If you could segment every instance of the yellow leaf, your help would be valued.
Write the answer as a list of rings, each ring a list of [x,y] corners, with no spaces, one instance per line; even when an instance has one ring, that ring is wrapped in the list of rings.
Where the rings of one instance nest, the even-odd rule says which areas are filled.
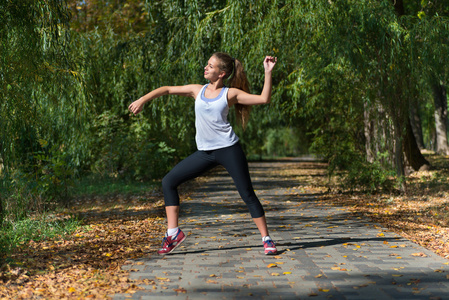
[[[427,257],[427,255],[422,252],[418,252],[420,253],[416,253],[410,254],[413,256],[423,257]]]
[[[156,277],[156,279],[163,281],[171,281],[167,278],[161,277]]]
[[[324,292],[328,292],[331,290],[327,289],[319,289],[319,291]]]
[[[35,293],[40,294],[44,293],[45,291],[45,289],[43,288],[37,288],[35,291]]]
[[[279,276],[281,274],[277,273],[271,273],[271,276]]]
[[[76,292],[76,289],[72,287],[71,286],[68,290],[69,293],[73,293]]]
[[[270,268],[277,267],[277,264],[272,263],[268,265],[267,268]]]
[[[284,275],[288,275],[293,273],[292,272],[283,272]]]
[[[109,256],[108,257],[112,256],[112,253],[106,253],[105,256]]]

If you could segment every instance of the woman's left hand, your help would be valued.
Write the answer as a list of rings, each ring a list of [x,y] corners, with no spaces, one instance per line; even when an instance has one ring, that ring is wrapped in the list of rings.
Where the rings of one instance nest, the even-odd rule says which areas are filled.
[[[271,72],[273,69],[277,61],[277,57],[267,56],[266,56],[264,60],[264,64],[265,72]]]

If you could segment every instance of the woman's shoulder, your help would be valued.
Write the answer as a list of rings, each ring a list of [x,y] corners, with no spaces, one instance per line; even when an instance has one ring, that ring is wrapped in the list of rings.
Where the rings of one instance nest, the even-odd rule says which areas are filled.
[[[189,84],[185,86],[188,87],[194,90],[199,90],[205,86],[206,85],[196,84]]]
[[[229,98],[233,98],[240,94],[245,93],[247,93],[242,90],[237,88],[230,87],[229,89],[228,87],[228,96]]]

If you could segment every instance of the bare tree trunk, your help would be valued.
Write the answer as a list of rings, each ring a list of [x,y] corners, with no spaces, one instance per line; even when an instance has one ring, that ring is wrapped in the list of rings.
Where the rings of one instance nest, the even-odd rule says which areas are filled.
[[[367,161],[371,163],[375,162],[374,161],[375,155],[372,150],[373,146],[373,139],[375,130],[374,129],[374,123],[370,118],[370,112],[367,103],[365,103],[364,106],[364,125],[365,145]]]
[[[436,136],[436,152],[445,155],[449,155],[449,148],[447,140],[447,113],[448,115],[447,106],[447,97],[446,86],[439,84],[435,84],[433,87],[434,96],[435,114]]]
[[[395,10],[398,16],[403,16],[405,13],[403,2],[403,0],[392,0]]]
[[[429,170],[430,164],[421,153],[415,138],[412,127],[410,121],[407,122],[406,134],[404,138],[404,144],[403,144],[405,156],[409,165],[416,171],[421,170]]]
[[[4,213],[3,204],[3,198],[1,194],[0,197],[0,226],[3,226]]]
[[[422,128],[419,107],[417,102],[416,105],[411,104],[410,109],[410,123],[418,148],[421,150],[425,149],[425,145],[424,144]]]
[[[404,180],[401,179],[405,177],[405,169],[403,155],[403,143],[401,135],[399,133],[399,127],[395,125],[394,144],[394,164],[396,168],[396,172],[398,177],[400,180],[400,188],[401,192],[405,193],[406,191],[406,185]]]
[[[3,225],[4,214],[3,203],[3,199],[4,197],[2,193],[3,193],[1,189],[0,190],[0,225]],[[0,177],[3,176],[3,170],[4,166],[3,164],[3,160],[0,156]],[[0,145],[0,152],[1,150],[1,143]]]
[[[387,163],[392,163],[392,161],[387,158],[383,157],[379,158],[379,153],[385,152],[388,148],[387,144],[390,139],[387,135],[387,132],[391,132],[391,131],[385,117],[386,113],[382,105],[379,103],[373,107],[369,107],[365,102],[364,107],[364,126],[365,144],[367,159],[368,162],[373,163],[376,159],[380,160],[382,164]]]

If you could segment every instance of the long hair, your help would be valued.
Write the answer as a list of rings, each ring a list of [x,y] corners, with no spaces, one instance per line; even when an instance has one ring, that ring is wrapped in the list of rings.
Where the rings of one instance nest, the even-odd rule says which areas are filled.
[[[221,52],[217,52],[212,55],[219,59],[219,68],[226,73],[224,78],[228,86],[232,88],[236,88],[244,91],[248,93],[250,92],[249,87],[249,82],[246,76],[242,63],[238,60],[230,56],[229,54]],[[235,109],[236,119],[239,125],[241,125],[245,129],[249,119],[251,107],[247,105],[235,104]]]

